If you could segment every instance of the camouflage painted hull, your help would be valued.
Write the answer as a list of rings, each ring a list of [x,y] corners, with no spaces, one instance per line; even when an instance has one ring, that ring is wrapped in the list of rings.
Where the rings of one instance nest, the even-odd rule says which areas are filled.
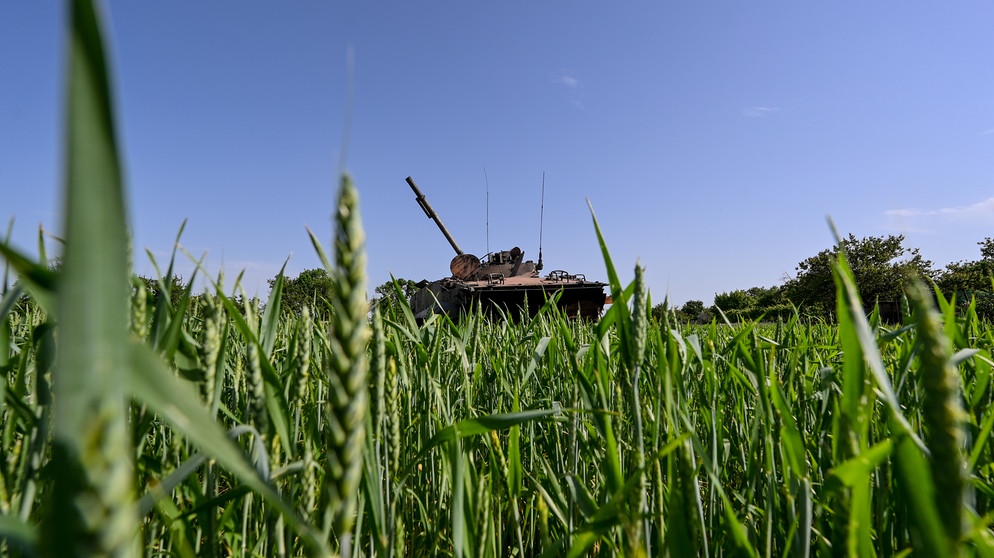
[[[507,316],[516,319],[524,310],[530,316],[534,316],[550,297],[559,294],[557,305],[567,316],[595,320],[601,316],[606,300],[604,291],[605,283],[573,279],[566,280],[532,277],[524,278],[512,277],[501,282],[467,281],[451,278],[427,283],[411,298],[410,305],[418,320],[423,320],[433,314],[445,314],[455,320],[478,305],[486,315],[493,317]]]

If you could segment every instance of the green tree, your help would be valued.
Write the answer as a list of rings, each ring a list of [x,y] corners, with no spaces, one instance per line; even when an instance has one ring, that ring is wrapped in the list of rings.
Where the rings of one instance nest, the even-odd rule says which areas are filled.
[[[989,237],[978,243],[981,249],[981,259],[977,261],[962,261],[950,263],[937,275],[936,284],[944,296],[951,299],[955,296],[957,305],[963,309],[976,299],[978,316],[994,319],[994,260],[994,239]]]
[[[707,323],[711,321],[713,317],[713,312],[704,305],[703,301],[697,300],[689,300],[675,312],[679,319],[694,323]],[[653,312],[656,312],[654,307]]]
[[[667,301],[663,301],[665,302],[654,305],[651,310],[650,315],[657,321],[661,321],[665,319],[667,313],[670,309]]]
[[[802,261],[796,267],[797,275],[784,285],[784,294],[789,301],[801,308],[804,313],[822,316],[834,315],[836,291],[830,264],[841,251],[845,252],[864,303],[871,306],[878,302],[895,302],[901,299],[905,284],[911,277],[933,278],[932,261],[925,260],[917,248],[905,248],[903,235],[891,235],[884,237],[869,236],[859,239],[851,234],[835,246]]]
[[[150,306],[154,307],[158,305],[160,300],[165,297],[170,304],[174,308],[188,286],[183,280],[182,276],[176,275],[171,276],[170,280],[164,282],[168,283],[168,292],[163,292],[162,283],[159,279],[150,278],[142,275],[136,275],[132,288],[134,289],[143,288],[147,294],[147,301]]]
[[[994,238],[988,237],[982,241],[977,243],[981,248],[982,260],[992,262],[994,262]]]
[[[395,308],[399,301],[393,281],[386,281],[374,289],[375,295],[372,302],[374,304],[385,304]],[[401,287],[405,300],[409,300],[420,288],[417,282],[408,279],[400,278],[395,278],[397,284]]]
[[[745,310],[754,307],[756,303],[756,298],[746,290],[735,290],[715,295],[714,301],[714,305],[727,314],[727,313],[739,310]]]
[[[954,295],[962,296],[962,294],[974,291],[990,291],[992,287],[991,276],[994,272],[994,260],[982,260],[978,261],[963,261],[950,263],[939,273],[936,283],[945,296],[950,297]]]
[[[785,306],[789,307],[789,303],[784,299],[782,286],[774,286],[770,287],[752,287],[746,291],[755,299],[755,307],[765,310],[768,310]]]
[[[750,319],[756,319],[761,317],[772,320],[778,317],[785,317],[792,312],[792,306],[784,299],[782,287],[775,286],[773,287],[753,287],[743,290],[737,290],[716,295],[714,305],[731,318]]]
[[[689,320],[694,320],[705,311],[705,307],[703,301],[699,300],[689,300],[678,310],[681,316]]]
[[[333,281],[324,268],[317,268],[303,271],[294,278],[284,278],[282,294],[281,311],[285,313],[299,314],[305,305],[309,307],[316,313],[321,313],[331,292]],[[271,288],[275,285],[276,279],[267,280]]]

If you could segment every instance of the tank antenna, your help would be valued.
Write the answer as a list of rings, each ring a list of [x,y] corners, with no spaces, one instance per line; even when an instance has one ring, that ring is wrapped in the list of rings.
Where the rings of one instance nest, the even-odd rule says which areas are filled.
[[[489,247],[489,184],[488,177],[484,166],[485,181],[486,185],[486,246],[487,254],[491,253],[490,252]]]
[[[541,199],[540,220],[540,236],[538,258],[536,268],[539,272],[543,269],[542,256],[542,239],[543,235],[544,213],[544,197],[545,177],[545,173],[543,170],[542,181]]]

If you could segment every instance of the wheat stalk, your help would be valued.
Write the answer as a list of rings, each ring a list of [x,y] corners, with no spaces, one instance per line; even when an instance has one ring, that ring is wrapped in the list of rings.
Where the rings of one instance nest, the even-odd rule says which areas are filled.
[[[354,524],[357,496],[362,469],[365,416],[368,411],[368,365],[367,344],[369,337],[367,314],[364,238],[358,207],[358,194],[348,175],[342,177],[335,216],[335,255],[334,284],[330,298],[332,309],[329,340],[331,350],[326,361],[328,367],[325,372],[329,387],[328,402],[325,407],[327,421],[325,441],[327,446],[325,490],[331,527],[342,543],[343,554],[347,553],[349,538],[348,534]]]

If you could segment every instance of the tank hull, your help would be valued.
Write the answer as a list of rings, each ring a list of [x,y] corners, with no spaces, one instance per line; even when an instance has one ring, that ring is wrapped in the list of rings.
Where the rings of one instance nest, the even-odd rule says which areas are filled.
[[[544,278],[525,278],[517,281],[513,277],[501,283],[492,283],[484,281],[465,281],[448,278],[426,284],[410,301],[413,313],[418,320],[423,320],[433,314],[445,314],[456,321],[472,308],[479,306],[486,315],[497,318],[505,316],[516,320],[524,311],[529,316],[535,316],[549,298],[558,294],[557,306],[568,316],[594,321],[601,316],[605,303],[604,283],[593,281],[561,281]]]

